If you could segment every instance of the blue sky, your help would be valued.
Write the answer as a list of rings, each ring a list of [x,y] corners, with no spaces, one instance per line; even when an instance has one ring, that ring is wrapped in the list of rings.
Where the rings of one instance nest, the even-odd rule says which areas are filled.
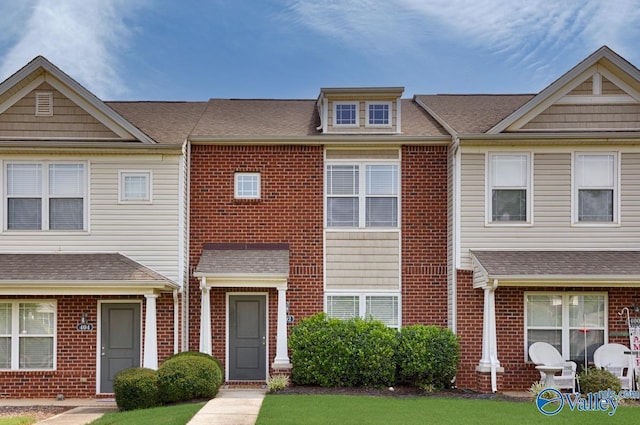
[[[450,93],[537,93],[602,45],[607,45],[638,67],[640,63],[640,0],[235,0],[0,0],[0,80],[9,76],[37,55],[43,55],[103,100],[205,100],[211,98],[316,98],[321,87],[405,86],[405,98],[417,94]]]

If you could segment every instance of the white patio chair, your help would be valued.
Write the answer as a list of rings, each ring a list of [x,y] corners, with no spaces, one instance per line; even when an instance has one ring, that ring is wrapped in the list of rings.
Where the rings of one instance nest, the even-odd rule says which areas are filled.
[[[576,374],[577,366],[575,362],[571,361],[565,361],[557,349],[550,344],[543,342],[535,342],[529,348],[529,356],[532,362],[540,366],[553,366],[562,367],[562,374],[554,376],[554,385],[560,389],[569,389],[576,392]],[[545,383],[545,374],[541,371],[541,383]]]
[[[633,357],[629,354],[625,354],[625,352],[631,352],[629,348],[621,344],[613,343],[609,343],[598,347],[594,353],[594,363],[597,368],[605,369],[615,375],[620,381],[622,389],[631,390],[633,389],[634,370],[633,365]]]

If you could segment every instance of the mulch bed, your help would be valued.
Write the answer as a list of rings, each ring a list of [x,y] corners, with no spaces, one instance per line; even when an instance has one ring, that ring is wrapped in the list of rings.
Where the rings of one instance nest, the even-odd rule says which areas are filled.
[[[72,408],[69,406],[0,406],[0,418],[8,418],[22,416],[27,416],[36,418],[39,421],[62,413]]]
[[[337,387],[301,386],[293,385],[272,394],[289,394],[312,395],[328,394],[331,395],[350,395],[373,396],[396,397],[433,397],[474,399],[497,400],[525,402],[530,402],[531,400],[526,398],[509,396],[501,393],[493,394],[480,393],[470,390],[458,389],[454,389],[432,392],[425,392],[416,387],[410,386],[398,386],[391,389],[384,389],[353,387]]]

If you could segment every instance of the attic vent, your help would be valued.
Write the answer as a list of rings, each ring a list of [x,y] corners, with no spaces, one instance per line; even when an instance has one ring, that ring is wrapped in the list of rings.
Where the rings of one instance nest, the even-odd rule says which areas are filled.
[[[35,92],[35,116],[53,116],[53,92]]]

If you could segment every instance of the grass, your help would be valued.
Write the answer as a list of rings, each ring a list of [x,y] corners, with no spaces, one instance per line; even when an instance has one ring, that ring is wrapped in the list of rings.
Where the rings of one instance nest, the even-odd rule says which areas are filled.
[[[92,422],[91,425],[138,425],[142,424],[165,425],[185,425],[195,414],[199,410],[203,407],[204,403],[189,403],[145,409],[120,412],[113,412],[107,413],[100,418]]]
[[[26,416],[19,416],[21,417],[4,418],[0,418],[0,425],[30,425],[36,423],[37,421],[35,418]]]
[[[573,424],[579,421],[581,425],[609,423],[622,424],[637,424],[640,411],[638,407],[619,407],[613,417],[604,412],[583,412],[571,411],[567,406],[558,414],[551,417],[545,416],[537,410],[534,402],[513,402],[505,401],[427,397],[396,398],[390,397],[353,396],[335,395],[267,395],[262,405],[256,425],[308,425],[338,423],[342,425],[387,425],[400,424],[404,425],[421,424],[515,424]]]

